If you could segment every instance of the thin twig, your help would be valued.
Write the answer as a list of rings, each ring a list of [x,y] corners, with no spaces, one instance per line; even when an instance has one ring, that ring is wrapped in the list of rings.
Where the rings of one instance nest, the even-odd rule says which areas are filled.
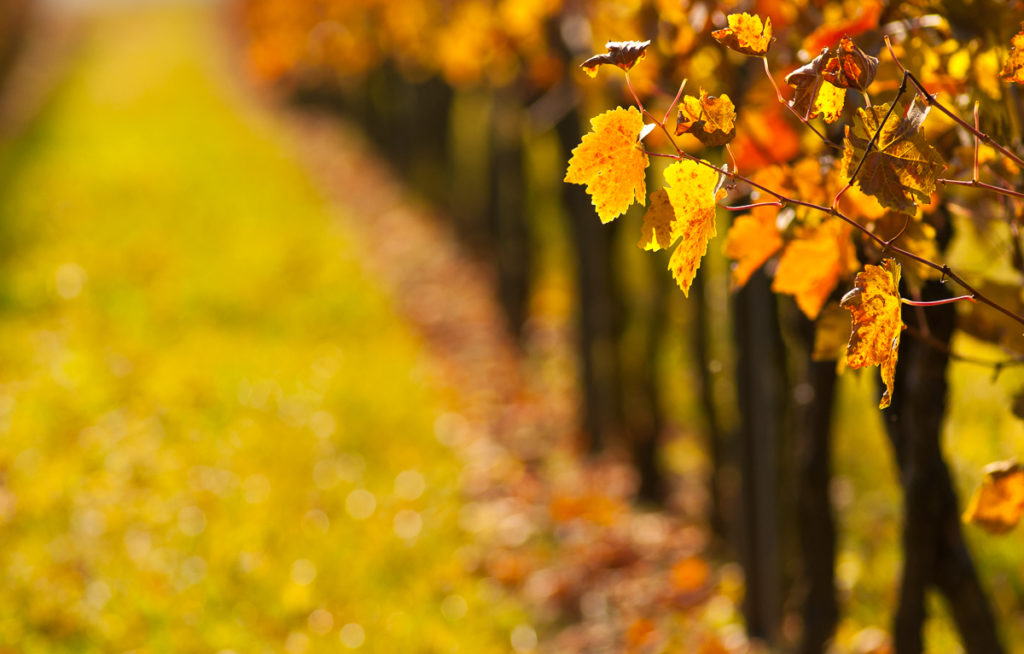
[[[884,40],[894,62],[915,86],[919,94],[929,106],[934,106],[961,127],[973,134],[984,143],[995,149],[1012,160],[1020,166],[1024,167],[1024,159],[996,141],[987,134],[976,128],[955,114],[937,100],[935,96],[929,92],[918,79],[903,66],[893,50],[889,36],[885,35]]]
[[[996,186],[981,182],[976,179],[970,180],[955,180],[943,178],[936,179],[938,183],[961,186],[974,187],[1002,195],[1020,199],[1024,199],[1024,193],[1007,188]]]
[[[784,207],[786,203],[779,201],[774,202],[763,202],[741,205],[728,206],[719,204],[718,206],[723,209],[731,211],[741,211],[748,210],[760,207]]]
[[[819,132],[817,128],[813,126],[805,116],[801,116],[799,112],[796,111],[794,107],[785,100],[780,89],[772,76],[766,56],[761,57],[763,63],[765,72],[776,93],[778,101],[785,106],[807,127],[818,136],[825,145],[835,149],[842,149],[840,146],[832,142]]]

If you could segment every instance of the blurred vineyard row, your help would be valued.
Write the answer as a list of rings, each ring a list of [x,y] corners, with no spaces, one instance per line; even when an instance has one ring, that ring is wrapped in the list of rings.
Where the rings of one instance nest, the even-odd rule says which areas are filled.
[[[673,458],[666,436],[697,435],[706,464],[706,501],[693,510],[706,518],[728,554],[739,558],[746,573],[745,623],[750,634],[770,642],[800,642],[800,652],[821,651],[839,619],[836,586],[850,568],[835,565],[875,536],[852,512],[837,526],[833,504],[843,509],[842,491],[852,478],[830,474],[831,460],[844,475],[853,475],[851,483],[897,486],[896,475],[844,458],[872,449],[841,436],[874,433],[872,461],[892,461],[891,450],[905,479],[917,474],[904,447],[918,436],[932,444],[943,517],[956,519],[956,496],[939,445],[943,427],[945,381],[920,377],[890,415],[929,416],[908,436],[907,428],[889,420],[842,422],[863,409],[864,385],[836,379],[835,351],[815,354],[815,311],[806,310],[807,293],[833,302],[850,286],[853,270],[773,296],[771,272],[755,272],[741,291],[730,287],[730,265],[714,243],[684,306],[664,270],[668,258],[644,256],[635,251],[638,228],[599,224],[590,201],[579,186],[561,184],[568,156],[588,129],[588,118],[633,98],[619,71],[603,71],[592,81],[579,68],[605,41],[652,40],[646,59],[628,73],[636,94],[663,108],[684,79],[687,93],[728,94],[738,107],[737,135],[730,149],[744,174],[784,181],[809,198],[842,187],[836,159],[779,101],[758,60],[735,56],[710,38],[736,10],[770,17],[775,35],[770,60],[775,83],[845,35],[882,59],[872,91],[876,98],[896,91],[900,70],[881,52],[883,35],[889,35],[902,62],[949,105],[966,117],[974,100],[981,101],[981,122],[997,141],[1019,143],[1022,99],[997,76],[1022,14],[1020,4],[986,0],[240,0],[236,13],[253,75],[301,104],[314,104],[340,113],[364,126],[372,146],[400,170],[413,189],[444,209],[461,238],[492,265],[511,334],[516,335],[528,353],[547,321],[573,320],[580,393],[580,442],[592,452],[628,452],[637,470],[637,498],[661,505],[678,489],[670,474],[688,466]],[[1014,270],[1007,243],[1018,243],[993,216],[1013,215],[1019,224],[1020,206],[966,192],[919,213],[920,229],[911,237],[921,253],[959,261],[1014,306],[1020,305],[1019,270]],[[994,401],[999,417],[985,419],[998,433],[981,446],[965,430],[954,436],[954,487],[978,476],[966,470],[1019,444],[1019,427],[1007,428],[1007,404],[1000,389]],[[1020,338],[1010,325],[969,313],[958,325],[974,338],[1020,351]],[[999,564],[998,612],[1019,615],[1024,589],[1019,582],[1021,560]],[[969,143],[948,123],[928,123],[928,135],[950,162],[969,159]],[[953,386],[968,391],[954,397],[948,424],[962,424],[958,401],[983,414],[977,392],[962,379],[985,383],[954,363]],[[892,580],[873,580],[880,595],[890,600],[896,581],[891,548],[881,544]],[[687,151],[724,164],[723,154],[683,135],[679,141]],[[915,292],[939,292],[941,281],[909,268]],[[956,317],[954,310],[934,318],[933,330],[949,340]],[[901,359],[928,366],[927,348],[912,342]],[[1013,179],[1020,172],[990,156],[984,161],[995,173]],[[906,530],[922,524],[910,488]],[[841,124],[822,126],[826,136],[841,143]],[[999,354],[974,340],[955,340],[968,349]],[[885,228],[866,202],[855,208]],[[877,520],[892,520],[892,506],[881,506]],[[962,634],[971,630],[970,619],[956,615]],[[944,589],[956,614],[963,601]],[[864,100],[850,96],[847,116]],[[1020,380],[1004,373],[999,388]],[[916,556],[906,535],[904,556]]]

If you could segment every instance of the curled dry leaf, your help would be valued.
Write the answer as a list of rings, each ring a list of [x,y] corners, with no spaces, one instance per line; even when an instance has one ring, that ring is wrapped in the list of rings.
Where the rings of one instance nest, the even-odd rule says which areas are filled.
[[[646,56],[646,50],[652,41],[640,41],[606,42],[605,47],[608,52],[592,56],[580,65],[589,77],[595,77],[599,66],[603,64],[612,64],[626,71],[630,70],[637,62]]]
[[[1011,38],[1011,49],[1007,58],[1000,72],[1000,77],[1004,80],[1017,83],[1024,83],[1024,23],[1021,23],[1021,30]]]
[[[645,125],[639,111],[633,107],[626,109],[620,107],[594,117],[591,121],[592,131],[584,136],[580,144],[573,151],[564,181],[584,185],[602,222],[607,223],[624,213],[635,200],[644,205],[646,195],[645,170],[648,164],[648,157],[638,146],[638,139]]]
[[[712,37],[721,44],[737,52],[751,56],[765,56],[772,42],[772,28],[770,16],[762,23],[760,16],[742,13],[740,14],[732,14],[727,17],[728,27],[723,29],[712,32]]]
[[[982,483],[976,491],[962,517],[964,522],[974,524],[993,534],[1006,534],[1016,526],[1024,512],[1024,471],[1016,460],[1012,460],[993,463],[985,467]]]
[[[736,118],[735,107],[728,95],[724,94],[720,97],[708,96],[705,90],[701,88],[699,97],[685,96],[679,106],[677,127],[675,131],[676,135],[689,133],[706,146],[712,147],[727,144],[736,135],[735,122]]]
[[[826,81],[837,87],[864,90],[872,83],[877,72],[878,58],[865,54],[849,37],[844,37],[826,63],[822,75]]]
[[[828,50],[824,49],[808,63],[790,73],[785,79],[786,83],[795,88],[794,97],[789,101],[794,110],[806,118],[810,118],[818,92],[824,79],[822,73],[827,62]]]
[[[852,177],[862,157],[864,161],[855,182],[865,194],[875,197],[883,206],[907,213],[913,213],[918,203],[926,203],[936,187],[936,178],[947,165],[940,155],[925,139],[921,127],[928,109],[917,104],[916,98],[904,112],[894,111],[882,128],[874,147],[865,155],[870,142],[889,110],[891,104],[877,105],[859,109],[852,127],[847,126],[841,167],[846,178]]]
[[[890,258],[882,261],[881,265],[866,265],[864,270],[856,275],[854,288],[842,298],[840,305],[851,312],[853,328],[847,348],[847,364],[852,368],[860,368],[878,364],[886,389],[879,404],[879,409],[889,407],[891,400],[901,332],[903,328],[901,316],[901,299],[899,294],[900,266],[896,260]]]

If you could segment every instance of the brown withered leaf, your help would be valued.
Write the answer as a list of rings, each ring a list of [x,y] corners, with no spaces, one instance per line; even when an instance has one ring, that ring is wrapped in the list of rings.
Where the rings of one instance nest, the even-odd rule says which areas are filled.
[[[993,534],[1005,534],[1012,530],[1018,523],[1024,511],[1024,471],[1015,459],[990,464],[983,469],[984,476],[981,484],[976,490],[962,518],[965,523],[974,524]]]
[[[646,56],[646,50],[652,41],[626,41],[618,42],[610,41],[605,44],[607,52],[590,57],[580,65],[589,77],[595,77],[599,66],[603,64],[609,64],[614,65],[626,71],[630,70],[637,62]]]
[[[712,32],[712,37],[721,44],[737,52],[751,56],[765,56],[772,42],[772,28],[770,16],[762,23],[760,16],[742,13],[740,14],[732,14],[727,17],[728,27],[723,29]]]
[[[865,54],[849,37],[843,37],[837,47],[835,53],[830,56],[822,72],[824,79],[836,87],[863,90],[870,86],[877,72],[878,58]]]
[[[865,194],[875,197],[883,206],[911,214],[918,204],[927,202],[931,193],[935,190],[937,176],[947,166],[939,153],[926,141],[921,128],[928,109],[917,104],[916,99],[903,111],[895,110],[881,130],[875,147],[865,154],[872,137],[890,109],[889,103],[859,109],[852,127],[847,127],[841,168],[848,179],[853,175],[862,157],[864,161],[855,182]]]
[[[688,133],[695,137],[705,146],[712,147],[724,145],[733,139],[736,133],[735,124],[736,116],[735,107],[728,95],[724,94],[720,97],[708,96],[705,90],[701,88],[699,97],[685,96],[679,106],[677,126],[675,131],[676,135]]]
[[[820,88],[824,80],[822,73],[827,62],[828,50],[826,47],[813,59],[807,64],[791,72],[785,79],[786,83],[794,87],[795,91],[790,103],[794,110],[806,119],[810,118]]]
[[[852,368],[860,368],[877,364],[886,387],[879,405],[883,409],[889,406],[891,401],[901,333],[903,328],[901,316],[902,301],[899,294],[900,266],[896,260],[890,258],[882,261],[881,265],[866,265],[863,272],[858,273],[855,278],[855,287],[842,298],[840,305],[851,312],[853,327],[847,349],[847,363]]]

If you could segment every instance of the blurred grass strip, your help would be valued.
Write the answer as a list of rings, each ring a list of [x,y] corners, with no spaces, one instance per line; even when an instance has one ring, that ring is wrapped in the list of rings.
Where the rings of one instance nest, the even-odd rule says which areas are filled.
[[[125,9],[96,17],[64,87],[38,122],[0,155],[0,579],[0,651],[39,652],[374,652],[508,651],[508,633],[524,618],[516,607],[466,571],[467,543],[457,524],[459,504],[456,460],[433,437],[433,425],[445,402],[429,383],[424,353],[370,279],[365,279],[327,206],[267,128],[243,113],[216,81],[216,37],[207,10],[191,4]]]

